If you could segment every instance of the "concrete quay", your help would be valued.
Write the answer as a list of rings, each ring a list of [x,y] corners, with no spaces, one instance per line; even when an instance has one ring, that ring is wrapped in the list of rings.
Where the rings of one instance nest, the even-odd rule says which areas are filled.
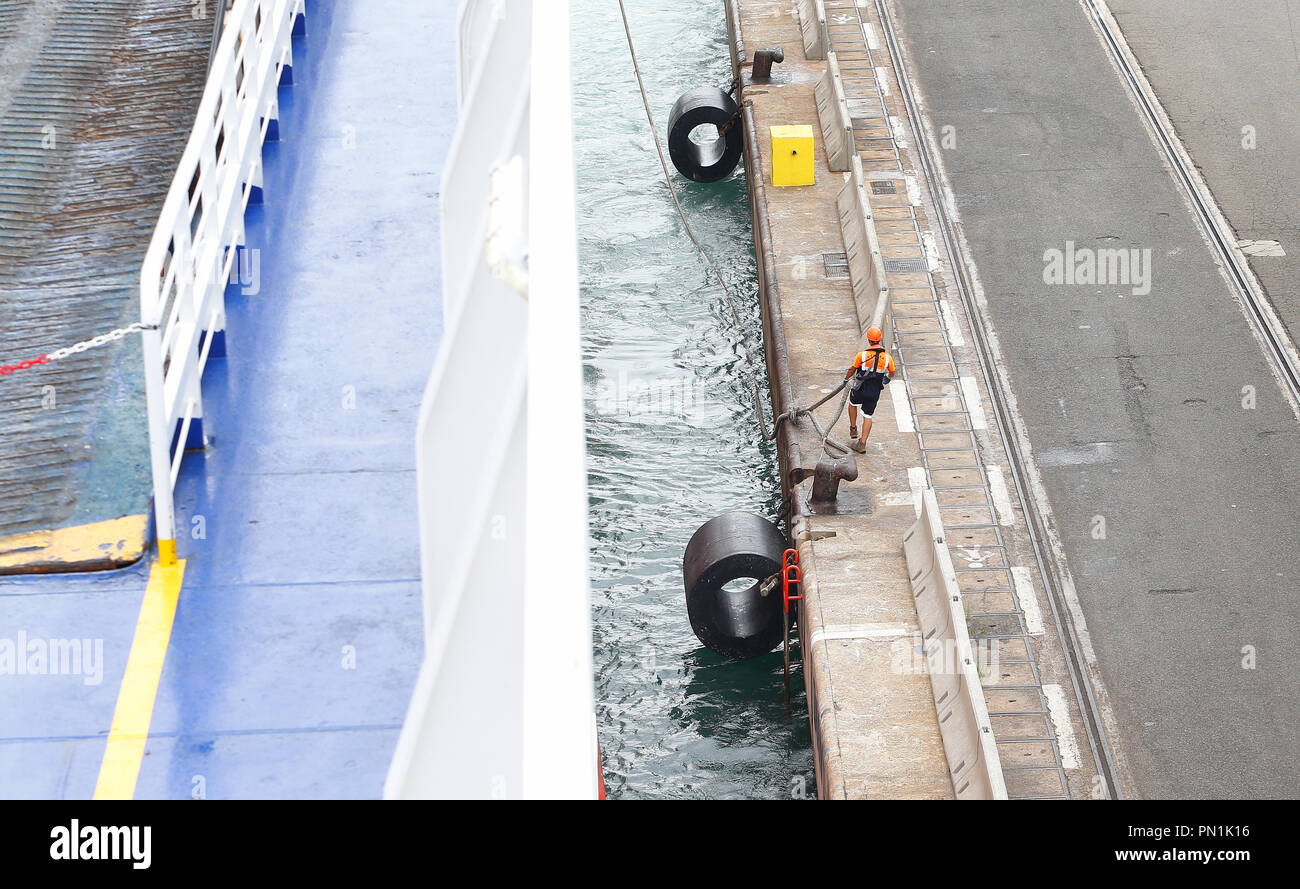
[[[882,396],[866,453],[856,457],[857,479],[841,482],[834,502],[812,501],[813,472],[828,456],[811,421],[782,423],[777,433],[780,468],[804,579],[799,624],[820,798],[954,798],[981,795],[964,777],[970,764],[954,729],[945,677],[927,673],[917,597],[925,580],[904,554],[903,541],[932,497],[946,577],[965,617],[965,633],[981,662],[964,729],[977,746],[979,729],[994,737],[996,755],[982,758],[1010,798],[1099,798],[1109,794],[1099,774],[999,431],[989,414],[988,387],[973,347],[970,323],[955,292],[950,262],[935,234],[934,199],[916,153],[916,135],[874,4],[725,0],[732,57],[739,83],[766,349],[775,413],[809,405],[839,384],[873,321],[881,324],[900,371]],[[815,133],[815,185],[774,187],[769,126],[810,125]],[[751,78],[754,50],[781,47],[785,56],[766,81]],[[859,193],[866,234],[854,227],[853,192],[841,200],[846,187]],[[824,429],[839,402],[835,398],[815,414]],[[846,418],[833,433],[847,441]]]

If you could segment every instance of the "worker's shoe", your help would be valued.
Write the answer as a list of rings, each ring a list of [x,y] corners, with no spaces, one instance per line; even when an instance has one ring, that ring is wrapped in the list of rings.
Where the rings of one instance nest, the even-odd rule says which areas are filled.
[[[854,439],[851,443],[851,448],[858,453],[865,453],[866,449],[864,442]]]

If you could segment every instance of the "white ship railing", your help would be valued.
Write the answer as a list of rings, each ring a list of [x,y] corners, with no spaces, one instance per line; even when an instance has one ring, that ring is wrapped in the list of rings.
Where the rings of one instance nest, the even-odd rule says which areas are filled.
[[[254,190],[262,185],[262,147],[269,127],[278,116],[277,91],[285,68],[292,65],[291,37],[297,17],[304,12],[304,0],[236,0],[225,17],[224,30],[216,47],[194,126],[168,192],[141,270],[140,293],[151,462],[159,556],[165,563],[176,560],[173,491],[187,445],[203,443],[201,378],[214,346],[222,354],[225,325],[224,292],[245,239],[244,214]]]
[[[425,395],[416,439],[425,629],[425,657],[384,790],[387,798],[593,798],[600,787],[595,735],[588,577],[587,512],[572,143],[568,3],[548,0],[535,17],[529,0],[464,2],[461,13],[462,100],[458,129],[444,169],[441,198],[445,333]]]

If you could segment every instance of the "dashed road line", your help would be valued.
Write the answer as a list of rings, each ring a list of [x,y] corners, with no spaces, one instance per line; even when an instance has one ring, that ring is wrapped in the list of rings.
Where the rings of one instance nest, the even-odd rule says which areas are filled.
[[[988,428],[987,419],[982,406],[977,382],[973,376],[960,376],[960,383],[972,429],[977,430],[983,430]]]
[[[1045,632],[1041,614],[1033,588],[1030,570],[1026,567],[1011,567],[1011,571],[1015,592],[1025,619],[1026,631],[1032,635],[1041,635]]]
[[[905,383],[901,381],[898,386],[888,386],[899,432],[906,433],[912,433],[916,430],[907,394]]]
[[[965,344],[964,336],[949,302],[945,297],[938,301],[943,322],[948,335],[948,341],[951,348],[963,348]]]
[[[1080,767],[1079,753],[1070,716],[1069,708],[1064,690],[1059,684],[1043,684],[1042,689],[1047,701],[1049,714],[1056,735],[1062,766],[1068,769],[1076,769]]]
[[[985,469],[989,484],[989,490],[998,515],[999,524],[1006,526],[1014,524],[1014,514],[1008,489],[1000,466],[986,465]]]

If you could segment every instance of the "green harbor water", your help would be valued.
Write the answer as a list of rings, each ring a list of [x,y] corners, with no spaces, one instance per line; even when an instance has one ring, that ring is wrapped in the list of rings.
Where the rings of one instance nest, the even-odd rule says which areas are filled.
[[[757,352],[761,339],[751,230],[743,167],[722,182],[696,185],[673,173],[688,218],[737,294],[745,329],[738,329],[721,290],[687,237],[665,184],[636,84],[619,11],[615,0],[575,0],[572,7],[575,125],[588,452],[597,716],[608,793],[613,798],[812,798],[814,775],[803,680],[796,671],[789,707],[783,697],[781,651],[748,661],[726,661],[700,645],[687,621],[681,566],[685,545],[698,526],[719,513],[744,509],[775,519],[781,501],[774,446],[762,439],[754,413],[741,337],[748,335]],[[730,86],[731,76],[722,0],[627,0],[628,13],[660,138],[673,102],[685,90],[702,85]]]

